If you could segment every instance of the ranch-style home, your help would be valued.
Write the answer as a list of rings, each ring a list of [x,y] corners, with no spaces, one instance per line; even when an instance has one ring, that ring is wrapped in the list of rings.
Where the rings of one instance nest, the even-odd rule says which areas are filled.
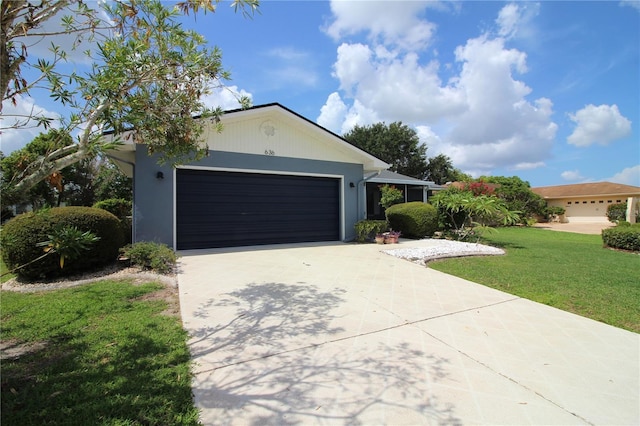
[[[640,198],[640,187],[607,182],[600,182],[596,183],[588,183],[541,187],[531,188],[532,191],[546,200],[548,205],[561,207],[565,209],[565,220],[569,222],[607,222],[607,207],[612,204],[626,203],[630,199],[635,206]]]
[[[355,236],[354,226],[357,221],[368,217],[367,182],[381,179],[388,164],[349,143],[341,137],[277,103],[273,103],[242,110],[227,111],[221,118],[224,129],[220,134],[213,129],[205,133],[210,155],[202,160],[176,167],[157,165],[157,159],[148,155],[144,145],[127,143],[109,155],[127,175],[134,179],[133,241],[153,241],[163,243],[179,250],[286,243],[353,240]],[[424,193],[425,183],[410,183],[409,194]]]

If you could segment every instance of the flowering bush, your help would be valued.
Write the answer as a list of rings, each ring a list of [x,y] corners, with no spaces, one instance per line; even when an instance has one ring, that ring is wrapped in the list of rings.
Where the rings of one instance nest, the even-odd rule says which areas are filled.
[[[393,185],[384,184],[379,186],[381,193],[380,205],[387,209],[394,204],[398,204],[404,201],[403,191],[398,189]]]
[[[471,192],[474,196],[478,196],[485,195],[489,196],[494,194],[495,190],[484,182],[482,181],[478,181],[476,182],[467,182],[464,187],[464,190]]]

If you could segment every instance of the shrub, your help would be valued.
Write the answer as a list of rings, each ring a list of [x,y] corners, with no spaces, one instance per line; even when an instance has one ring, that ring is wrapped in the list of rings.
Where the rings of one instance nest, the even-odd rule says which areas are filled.
[[[633,251],[640,251],[640,224],[630,224],[604,229],[602,232],[602,237],[604,245],[608,247]]]
[[[437,211],[434,206],[421,202],[418,201],[393,205],[386,212],[387,219],[392,229],[397,231],[401,231],[403,235],[409,238],[419,238],[430,237],[438,228],[438,216]]]
[[[94,204],[93,208],[100,208],[108,211],[113,214],[120,219],[131,216],[132,210],[132,202],[128,200],[114,198],[100,201]]]
[[[177,259],[175,252],[166,245],[152,242],[137,242],[122,249],[124,256],[129,258],[132,265],[142,269],[151,270],[164,274],[171,272],[174,270]]]
[[[132,223],[131,219],[132,211],[132,202],[121,198],[114,198],[100,201],[94,204],[93,207],[103,209],[115,215],[120,220],[124,239],[122,244],[130,244],[132,235]]]
[[[7,222],[3,227],[0,239],[3,259],[9,270],[28,264],[17,271],[19,277],[28,280],[66,276],[104,266],[116,260],[123,239],[119,219],[107,211],[89,207],[60,207],[19,215]],[[83,233],[89,232],[99,239],[87,247],[78,258],[64,264],[64,268],[60,268],[60,255],[54,253],[30,264],[45,253],[42,245],[63,229],[74,228]]]
[[[356,238],[357,242],[361,242],[372,241],[376,234],[380,234],[388,230],[389,226],[386,220],[362,220],[355,223]]]
[[[619,203],[617,204],[612,204],[608,205],[606,214],[609,221],[615,223],[621,220],[625,220],[626,216],[627,204],[625,203]]]
[[[398,189],[393,185],[384,184],[379,186],[381,193],[381,198],[379,203],[383,208],[387,209],[393,205],[404,202],[404,196],[402,190]]]

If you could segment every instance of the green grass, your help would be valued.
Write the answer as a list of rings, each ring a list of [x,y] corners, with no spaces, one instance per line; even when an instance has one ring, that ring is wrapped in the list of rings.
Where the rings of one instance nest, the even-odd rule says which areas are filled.
[[[5,282],[16,276],[16,275],[12,273],[8,273],[8,269],[4,262],[3,262],[1,258],[0,259],[0,284]],[[6,272],[7,274],[5,275]]]
[[[551,231],[532,228],[514,228],[501,228],[495,233],[486,235],[486,243],[506,250],[506,256],[463,258],[429,263],[431,268],[473,281],[481,284],[615,326],[640,333],[640,255],[603,248],[601,236]]]
[[[1,425],[198,425],[198,417],[191,393],[190,357],[186,342],[187,337],[178,317],[160,314],[168,306],[164,300],[155,300],[147,295],[162,288],[158,283],[135,285],[127,281],[106,281],[69,289],[27,294],[3,291],[0,297],[2,341],[42,344],[40,348],[17,358],[2,361]]]

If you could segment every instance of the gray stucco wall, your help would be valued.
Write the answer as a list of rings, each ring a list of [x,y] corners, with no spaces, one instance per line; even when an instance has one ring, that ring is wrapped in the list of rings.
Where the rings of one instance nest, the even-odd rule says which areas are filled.
[[[210,156],[200,161],[184,165],[184,167],[195,166],[234,170],[271,171],[286,174],[317,174],[343,176],[344,212],[344,239],[348,241],[355,238],[354,224],[361,218],[364,204],[363,185],[358,185],[363,176],[363,165],[357,164],[310,160],[214,151],[210,151]],[[161,166],[157,164],[157,158],[148,156],[144,146],[138,146],[136,153],[136,164],[134,174],[134,241],[154,241],[174,247],[174,169],[170,166]],[[164,179],[157,179],[157,172],[164,173]]]

